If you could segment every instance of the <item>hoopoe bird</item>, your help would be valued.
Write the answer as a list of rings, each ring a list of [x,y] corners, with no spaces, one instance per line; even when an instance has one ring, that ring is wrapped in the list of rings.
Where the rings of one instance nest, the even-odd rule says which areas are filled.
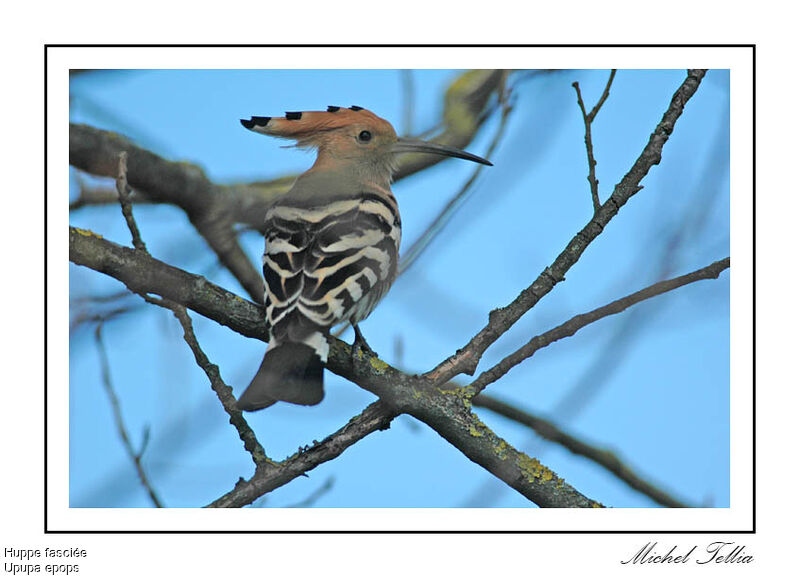
[[[254,378],[237,402],[242,411],[260,410],[278,401],[313,406],[323,400],[323,368],[329,352],[328,337],[333,326],[349,321],[355,330],[354,346],[372,353],[358,327],[385,295],[397,275],[401,225],[397,202],[390,188],[397,153],[420,152],[460,158],[492,166],[489,161],[459,149],[437,143],[399,138],[390,123],[358,105],[347,108],[330,106],[327,111],[287,112],[283,118],[254,116],[240,123],[253,132],[297,141],[297,147],[317,149],[317,159],[311,168],[297,178],[291,189],[268,209],[265,219],[265,250],[263,257],[266,320],[269,331],[269,347]]]

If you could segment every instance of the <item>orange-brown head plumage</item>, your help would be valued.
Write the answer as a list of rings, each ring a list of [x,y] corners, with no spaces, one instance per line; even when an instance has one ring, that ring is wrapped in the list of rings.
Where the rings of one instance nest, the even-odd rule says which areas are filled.
[[[492,166],[489,161],[473,154],[450,146],[433,142],[399,138],[391,124],[370,111],[358,106],[347,108],[329,106],[327,111],[287,112],[285,117],[252,117],[248,120],[241,119],[242,126],[252,131],[276,137],[295,140],[300,148],[317,148],[318,156],[314,166],[307,172],[332,171],[350,174],[352,178],[365,182],[388,185],[393,171],[395,154],[407,152],[419,152],[460,158]]]
[[[300,148],[316,148],[319,156],[312,170],[337,169],[349,165],[367,172],[381,175],[381,180],[390,178],[394,158],[393,149],[398,140],[395,130],[390,123],[366,109],[356,106],[348,108],[329,106],[327,111],[286,112],[285,117],[253,117],[249,120],[240,120],[243,126],[255,132],[281,138],[294,140]]]
[[[383,145],[390,146],[398,139],[391,124],[368,110],[357,106],[346,108],[329,106],[327,111],[286,112],[285,117],[253,117],[249,120],[240,120],[243,126],[255,132],[281,138],[295,140],[300,147],[329,148],[335,147],[341,151],[349,149],[362,155]]]

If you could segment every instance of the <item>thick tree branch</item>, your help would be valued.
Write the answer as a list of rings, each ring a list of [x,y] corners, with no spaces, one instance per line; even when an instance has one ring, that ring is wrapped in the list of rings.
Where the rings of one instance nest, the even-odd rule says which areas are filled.
[[[70,261],[106,274],[123,282],[132,292],[142,294],[152,293],[181,304],[246,336],[267,340],[263,311],[261,307],[209,282],[201,276],[192,274],[166,264],[147,255],[105,240],[100,236],[90,231],[69,227],[69,245]]]
[[[582,456],[593,461],[620,479],[633,489],[649,497],[657,503],[672,508],[683,508],[689,506],[653,484],[645,480],[628,466],[617,456],[609,450],[598,448],[564,431],[550,421],[525,411],[487,395],[481,394],[473,399],[474,406],[485,408],[493,412],[531,428],[543,438],[558,444],[564,447],[574,454]]]
[[[577,315],[560,325],[533,338],[526,344],[480,375],[467,387],[473,395],[477,395],[489,384],[496,381],[516,366],[539,350],[561,339],[574,335],[577,331],[602,318],[619,313],[636,304],[694,282],[718,278],[723,271],[730,267],[730,258],[728,257],[690,273],[654,284],[586,313]]]
[[[616,186],[611,196],[589,222],[568,244],[556,260],[541,273],[538,278],[509,305],[491,312],[488,324],[462,348],[424,376],[439,384],[445,383],[460,373],[473,374],[484,352],[490,346],[542,298],[550,292],[557,283],[563,280],[567,272],[579,259],[590,243],[600,235],[604,228],[634,194],[643,188],[640,184],[651,168],[660,163],[662,150],[685,106],[697,90],[704,75],[705,70],[689,70],[685,80],[674,94],[664,115],[652,134],[648,143],[629,171]]]
[[[333,339],[326,367],[379,396],[388,413],[379,417],[385,421],[394,413],[407,413],[426,423],[473,461],[482,466],[535,503],[544,507],[599,507],[598,503],[587,498],[536,460],[515,449],[484,425],[471,410],[471,406],[463,388],[449,390],[441,389],[428,379],[402,373],[377,358],[351,354],[350,345]],[[90,232],[70,227],[70,261],[116,277],[137,293],[156,294],[179,303],[244,335],[266,340],[263,312],[261,308],[234,295],[198,276],[190,274],[156,260],[142,252],[116,245]],[[237,485],[246,504],[269,490],[264,489],[291,475],[301,475],[290,469],[264,483],[258,474],[249,482]],[[348,429],[348,445],[356,441]],[[332,449],[320,448],[323,456]],[[332,446],[340,442],[335,435]]]

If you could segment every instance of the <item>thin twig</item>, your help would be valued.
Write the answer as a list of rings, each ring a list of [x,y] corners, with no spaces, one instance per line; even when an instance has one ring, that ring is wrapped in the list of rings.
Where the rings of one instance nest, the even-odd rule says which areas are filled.
[[[125,449],[135,468],[140,481],[154,505],[160,509],[163,505],[152,485],[142,465],[142,456],[145,451],[149,434],[147,429],[139,452],[134,449],[125,425],[118,398],[112,384],[109,361],[102,336],[103,323],[98,323],[95,332],[96,343],[100,357],[102,380],[104,388],[109,398],[117,430]]]
[[[103,310],[99,307],[93,311],[91,307],[124,300],[132,295],[131,291],[125,290],[106,295],[73,297],[69,299],[70,309],[70,326],[69,331],[70,335],[82,325],[89,323],[101,323],[137,310],[146,305],[139,302],[133,302],[110,309]]]
[[[601,206],[598,187],[599,183],[596,177],[595,168],[597,163],[594,157],[591,132],[591,126],[600,109],[609,95],[611,85],[616,73],[616,69],[612,69],[608,81],[600,98],[591,111],[587,114],[580,90],[579,84],[577,81],[572,84],[577,94],[578,103],[583,117],[585,128],[585,144],[587,153],[589,168],[589,174],[587,178],[589,182],[594,210],[595,214],[599,211]]]
[[[277,464],[268,457],[253,431],[247,423],[243,416],[242,411],[238,409],[231,387],[224,383],[221,377],[218,366],[211,363],[201,348],[194,332],[191,319],[187,313],[185,307],[167,299],[155,298],[142,294],[143,298],[148,302],[171,310],[182,326],[184,331],[184,339],[189,346],[194,355],[197,365],[206,373],[212,388],[229,417],[229,422],[235,427],[246,450],[250,453],[257,470],[267,469]]]
[[[610,92],[611,85],[615,77],[617,70],[612,68],[609,78],[602,94],[600,98],[595,106],[589,114],[588,119],[590,123],[593,122],[600,109],[608,97]]]
[[[576,315],[564,323],[548,331],[533,338],[526,344],[483,373],[467,387],[473,396],[478,395],[486,386],[500,378],[513,368],[539,350],[561,339],[571,336],[584,327],[607,316],[619,313],[635,304],[697,281],[717,278],[722,272],[730,267],[730,258],[728,257],[685,275],[659,282],[586,313]]]
[[[531,428],[542,437],[564,447],[574,454],[582,456],[593,461],[620,479],[633,489],[649,497],[657,503],[672,508],[682,508],[690,506],[649,482],[636,473],[611,451],[596,447],[564,431],[550,421],[525,411],[487,395],[482,394],[472,399],[475,407],[482,407]]]
[[[116,186],[123,215],[131,234],[134,248],[138,250],[147,251],[146,247],[142,239],[137,225],[132,212],[132,206],[129,198],[131,190],[128,184],[127,175],[127,162],[128,156],[127,152],[123,151],[119,153],[118,170],[116,181]]]

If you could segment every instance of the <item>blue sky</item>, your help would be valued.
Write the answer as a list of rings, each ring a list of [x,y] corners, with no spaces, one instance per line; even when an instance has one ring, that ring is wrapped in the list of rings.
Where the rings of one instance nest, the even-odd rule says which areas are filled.
[[[729,273],[717,280],[695,283],[597,323],[537,353],[486,392],[550,418],[569,431],[616,452],[639,473],[692,504],[728,507],[730,499],[729,337]],[[414,373],[428,370],[463,344],[485,324],[488,310],[507,304],[547,266],[591,216],[583,124],[571,83],[579,80],[586,105],[592,106],[603,90],[609,71],[559,71],[518,83],[508,129],[472,194],[440,235],[361,326],[371,346],[387,361]],[[402,76],[398,70],[163,70],[90,73],[71,81],[71,119],[121,133],[166,158],[197,163],[218,183],[259,180],[302,171],[313,163],[313,156],[242,128],[238,118],[356,104],[372,110],[402,130],[404,115]],[[686,273],[729,255],[729,74],[710,70],[665,147],[663,159],[643,181],[645,187],[623,209],[556,288],[488,351],[477,371],[486,369],[541,331],[663,278]],[[252,473],[252,464],[181,336],[180,326],[168,311],[143,306],[105,325],[104,332],[115,387],[134,443],[151,432],[143,463],[167,506],[188,507],[206,504]],[[334,460],[266,496],[259,505],[276,508],[297,504],[324,487],[317,507],[527,507],[531,503],[468,460],[428,427],[403,415],[388,430],[372,434]],[[100,363],[91,325],[73,331],[70,343],[70,506],[150,506],[118,437],[100,377]],[[639,155],[686,71],[621,70],[592,129],[602,201]],[[324,403],[310,408],[282,404],[247,417],[269,455],[277,460],[335,431],[375,397],[328,371]],[[588,496],[617,507],[650,507],[654,504],[593,464],[539,439],[529,430],[478,408],[479,417],[507,441],[537,457]],[[155,257],[198,274],[244,296],[234,279],[215,264],[215,258],[178,209],[167,206],[135,206],[135,214],[148,248]],[[403,247],[408,247],[473,171],[471,164],[452,160],[393,185],[403,218]],[[198,340],[227,383],[239,394],[259,365],[265,346],[193,314]],[[437,123],[443,92],[459,71],[414,70],[413,129],[422,131]],[[131,240],[117,206],[74,210],[69,223],[93,230],[120,244]],[[113,279],[70,264],[70,298],[111,294],[123,288]],[[483,155],[497,128],[498,116],[490,118],[468,150]],[[240,239],[256,264],[264,244],[257,233],[244,232]],[[71,195],[77,195],[77,174],[70,170]]]

